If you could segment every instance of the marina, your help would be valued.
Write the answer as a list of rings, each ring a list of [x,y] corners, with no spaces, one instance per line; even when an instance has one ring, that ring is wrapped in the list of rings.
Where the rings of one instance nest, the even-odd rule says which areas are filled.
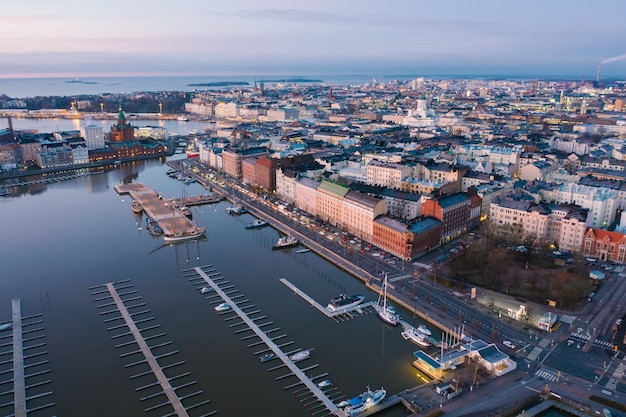
[[[259,342],[247,345],[253,347],[263,343],[268,348],[261,352],[261,363],[276,358],[281,360],[282,364],[274,367],[269,370],[276,370],[287,367],[290,373],[275,378],[278,380],[294,376],[300,381],[287,386],[291,388],[302,385],[314,396],[317,402],[327,411],[327,415],[335,415],[340,416],[345,415],[332,399],[326,395],[322,388],[305,372],[318,366],[314,365],[301,369],[295,364],[309,358],[312,348],[306,349],[299,349],[289,352],[284,352],[281,348],[284,344],[280,346],[275,342],[279,337],[272,337],[269,330],[264,332],[263,328],[272,324],[272,322],[265,322],[257,323],[265,316],[257,317],[252,316],[258,312],[253,304],[249,304],[249,300],[240,300],[239,295],[229,296],[239,292],[233,289],[224,281],[222,276],[209,265],[205,267],[195,267],[192,271],[200,277],[203,283],[214,289],[215,298],[219,298],[222,303],[227,303],[235,314],[227,319],[238,318],[237,326],[245,326],[242,330],[251,330]],[[319,378],[328,374],[322,374]],[[250,336],[245,336],[246,340]]]
[[[108,327],[107,330],[116,332],[123,328],[129,331],[114,334],[110,339],[128,338],[132,339],[115,345],[119,349],[126,349],[130,347],[139,347],[137,349],[120,354],[119,358],[128,358],[138,355],[142,355],[144,359],[126,364],[124,368],[131,368],[147,364],[150,369],[129,377],[134,380],[153,375],[158,382],[144,385],[136,389],[136,391],[153,390],[151,394],[141,397],[139,401],[146,401],[149,405],[145,408],[146,412],[162,408],[169,405],[173,408],[174,412],[166,415],[175,415],[179,417],[193,417],[187,410],[205,408],[211,401],[205,400],[191,404],[184,405],[183,401],[203,394],[202,390],[190,392],[187,388],[195,385],[196,381],[181,382],[188,377],[190,373],[184,373],[173,376],[166,375],[166,370],[176,369],[186,362],[182,361],[163,366],[158,362],[162,358],[168,358],[178,353],[177,350],[159,354],[153,353],[156,349],[169,346],[171,342],[161,340],[165,333],[149,334],[150,330],[159,329],[159,324],[142,327],[144,323],[152,322],[156,318],[143,316],[151,310],[135,310],[145,307],[145,303],[139,301],[143,298],[139,296],[127,279],[90,288],[100,309],[115,307],[111,310],[104,310],[99,314],[105,318],[104,323],[122,321],[121,324]],[[201,415],[201,417],[209,416],[217,413],[215,410]],[[167,402],[158,402],[162,396],[166,396]],[[178,395],[177,390],[187,392],[183,395]],[[181,385],[173,386],[171,381],[176,381]],[[154,392],[156,386],[161,387]],[[138,319],[139,314],[144,318]]]
[[[13,390],[0,392],[0,410],[13,410],[12,416],[19,417],[25,417],[36,411],[52,412],[55,402],[47,402],[54,391],[43,391],[52,381],[48,379],[42,379],[51,371],[45,367],[49,361],[41,358],[47,356],[47,351],[42,350],[46,345],[44,341],[43,327],[30,327],[42,324],[41,314],[22,316],[22,307],[20,298],[14,298],[12,302],[12,321],[9,326],[4,325],[0,333],[0,347],[12,346],[12,350],[1,352],[0,357],[11,355],[12,359],[0,361],[0,376],[12,375],[12,379],[0,380],[0,387],[13,383]],[[8,338],[12,339],[8,344],[3,341]]]

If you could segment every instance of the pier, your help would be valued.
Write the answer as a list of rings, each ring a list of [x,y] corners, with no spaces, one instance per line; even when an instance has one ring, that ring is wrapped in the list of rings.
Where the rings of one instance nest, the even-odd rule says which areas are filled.
[[[247,300],[240,301],[236,298],[229,295],[238,291],[223,287],[216,282],[220,274],[218,273],[205,272],[201,267],[192,268],[213,291],[212,296],[217,296],[222,300],[228,304],[231,308],[226,312],[233,312],[237,315],[232,318],[239,318],[239,322],[235,325],[245,325],[261,340],[247,346],[252,347],[261,344],[265,344],[267,349],[257,352],[257,354],[270,351],[274,353],[278,359],[282,360],[282,364],[271,369],[280,369],[286,366],[290,372],[277,378],[277,380],[292,376],[296,376],[300,381],[290,385],[285,389],[301,385],[304,385],[309,392],[317,399],[313,402],[318,402],[332,414],[342,417],[346,415],[325,393],[305,372],[316,367],[315,365],[302,369],[297,366],[295,362],[291,360],[290,355],[301,350],[295,350],[286,354],[274,341],[281,337],[272,337],[269,335],[270,331],[265,332],[261,328],[272,324],[272,322],[261,323],[257,324],[258,317],[254,319],[245,311],[255,307],[252,305],[248,305],[240,307],[238,304],[244,304]]]
[[[347,308],[342,308],[332,312],[312,298],[293,284],[286,279],[282,277],[279,281],[285,285],[306,301],[312,306],[329,318],[334,318],[334,317],[355,311],[359,312],[368,307],[372,307],[376,303],[372,301],[363,303]]]
[[[134,390],[138,392],[153,389],[152,393],[146,393],[139,401],[147,401],[146,412],[156,410],[169,405],[175,410],[165,415],[169,416],[188,417],[188,410],[206,406],[211,400],[201,400],[191,405],[184,405],[182,401],[203,394],[202,390],[193,391],[187,394],[180,395],[176,392],[196,385],[196,380],[189,381],[190,372],[186,372],[173,376],[167,376],[165,371],[183,365],[186,361],[178,361],[161,366],[158,361],[162,358],[169,358],[179,353],[177,349],[156,355],[155,350],[170,346],[173,342],[160,340],[166,333],[147,335],[143,333],[160,328],[159,323],[139,328],[145,323],[151,322],[156,318],[144,316],[151,311],[144,308],[145,303],[139,301],[142,297],[136,295],[137,291],[133,290],[133,286],[128,280],[124,280],[95,286],[90,288],[99,308],[115,307],[114,309],[101,311],[100,315],[106,317],[103,322],[110,323],[118,321],[123,321],[119,324],[112,324],[107,331],[128,330],[111,336],[111,340],[131,336],[132,340],[119,342],[114,348],[128,348],[134,346],[138,348],[120,354],[119,357],[125,359],[137,355],[142,355],[143,359],[138,358],[134,361],[126,364],[123,368],[131,368],[148,365],[149,370],[132,375],[130,379],[139,379],[152,375],[156,378],[156,382],[147,383]],[[201,416],[205,417],[213,415],[218,411],[211,411]],[[168,400],[164,402],[157,402],[162,395]],[[172,381],[178,381],[179,386],[173,386]],[[139,308],[143,310],[134,310]]]
[[[33,371],[31,368],[47,364],[48,360],[41,360],[41,356],[46,355],[48,351],[35,351],[47,345],[42,340],[44,336],[39,333],[43,330],[42,326],[26,330],[25,328],[41,324],[43,320],[32,320],[38,318],[42,315],[22,316],[21,300],[17,298],[12,300],[12,322],[2,324],[2,331],[7,331],[7,334],[0,333],[0,340],[9,338],[13,341],[6,343],[0,343],[0,347],[12,346],[12,350],[0,352],[0,356],[12,355],[12,359],[0,361],[1,368],[9,365],[13,368],[5,369],[0,369],[0,375],[12,373],[12,378],[0,382],[0,387],[13,383],[13,390],[0,392],[0,409],[12,407],[14,412],[8,415],[19,417],[25,417],[37,411],[53,407],[56,403],[44,403],[48,396],[53,395],[52,391],[42,392],[40,388],[52,382],[49,380],[42,380],[35,377],[50,373],[48,369]],[[36,389],[36,394],[28,394],[28,389]],[[32,358],[38,358],[38,362],[28,362]],[[6,402],[9,397],[13,398],[11,402]],[[28,382],[29,378],[34,378],[35,381]],[[24,353],[29,350],[29,354]]]
[[[129,184],[118,184],[113,187],[119,195],[128,194],[134,200],[140,203],[142,209],[150,219],[154,219],[162,230],[164,235],[175,235],[187,230],[191,230],[195,228],[193,222],[178,209],[182,206],[175,201],[167,199],[157,192],[144,186],[142,183],[133,183]],[[210,198],[205,199],[196,197],[197,204],[207,204]],[[194,200],[194,198],[189,199]]]

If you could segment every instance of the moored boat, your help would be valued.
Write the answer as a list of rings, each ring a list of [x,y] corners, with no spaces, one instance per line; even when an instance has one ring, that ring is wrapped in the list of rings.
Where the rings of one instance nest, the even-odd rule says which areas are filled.
[[[163,231],[156,221],[152,219],[148,218],[146,220],[146,227],[151,235],[156,236],[160,236],[163,232]]]
[[[425,347],[430,346],[430,341],[428,336],[417,329],[411,326],[407,326],[401,333],[402,337],[406,340],[409,340],[414,343],[420,346]]]
[[[200,293],[203,294],[204,294],[208,293],[212,291],[212,288],[208,287],[203,287],[200,289]]]
[[[417,330],[427,336],[431,336],[432,333],[431,332],[424,324],[422,324],[418,326]]]
[[[245,224],[245,229],[255,229],[264,227],[268,225],[268,223],[267,222],[260,219],[256,219],[255,221],[246,225]]]
[[[231,308],[229,304],[225,303],[222,303],[218,305],[214,308],[215,311],[220,312],[226,311],[230,309]]]
[[[344,294],[340,294],[338,297],[332,298],[327,306],[327,309],[332,312],[345,310],[355,306],[361,303],[366,298],[362,295],[357,295],[347,296]]]
[[[354,397],[347,401],[347,405],[344,406],[343,410],[346,415],[351,416],[358,414],[380,403],[386,396],[386,392],[383,388],[373,391],[370,390],[369,385],[366,391],[356,397]]]
[[[311,250],[307,248],[304,248],[299,250],[295,251],[298,253],[305,253],[310,251]]]
[[[383,283],[383,290],[375,307],[379,317],[384,321],[389,324],[394,326],[398,324],[400,318],[393,307],[387,304],[387,277],[386,274]]]
[[[163,234],[163,238],[165,242],[175,242],[187,240],[202,237],[205,233],[205,229],[201,227],[194,227],[185,231],[178,233]]]
[[[1,325],[0,326],[0,331],[5,330],[6,330],[12,327],[12,323],[6,323]]]
[[[297,352],[289,356],[289,358],[292,362],[296,362],[304,360],[310,357],[310,350],[303,350],[298,352]]]
[[[332,385],[331,381],[327,379],[325,379],[317,384],[318,387],[321,388],[327,387],[331,385]]]
[[[143,211],[143,207],[141,203],[137,200],[133,200],[131,203],[131,208],[133,212],[138,214],[142,212]]]
[[[275,358],[277,356],[273,353],[265,353],[259,357],[260,362],[264,363],[265,362],[269,361]]]
[[[272,249],[279,249],[291,247],[296,245],[300,242],[297,239],[291,236],[283,236],[278,239],[278,240],[275,245],[273,245]]]
[[[239,206],[234,206],[226,208],[226,213],[230,215],[239,215],[247,213],[247,210]]]

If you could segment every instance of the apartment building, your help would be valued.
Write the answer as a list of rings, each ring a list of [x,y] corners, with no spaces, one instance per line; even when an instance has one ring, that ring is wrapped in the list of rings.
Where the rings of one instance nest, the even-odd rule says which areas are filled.
[[[443,243],[451,241],[461,234],[467,231],[470,219],[471,202],[467,195],[463,193],[457,193],[452,195],[434,196],[423,203],[420,210],[421,215],[433,217],[439,220],[442,224],[440,240]]]
[[[564,251],[580,253],[586,228],[586,222],[588,211],[578,206],[569,204],[553,204],[545,203],[537,204],[526,201],[520,201],[505,197],[490,205],[490,216],[494,232],[513,241],[521,241],[525,239],[532,239],[536,244],[543,243],[552,244]]]

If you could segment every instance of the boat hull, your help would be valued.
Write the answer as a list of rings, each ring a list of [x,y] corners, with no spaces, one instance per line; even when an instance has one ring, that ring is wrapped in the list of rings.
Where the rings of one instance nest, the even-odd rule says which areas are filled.
[[[192,232],[177,234],[163,235],[164,242],[172,243],[173,242],[178,242],[193,239],[199,238],[205,234],[205,230],[201,228]]]

